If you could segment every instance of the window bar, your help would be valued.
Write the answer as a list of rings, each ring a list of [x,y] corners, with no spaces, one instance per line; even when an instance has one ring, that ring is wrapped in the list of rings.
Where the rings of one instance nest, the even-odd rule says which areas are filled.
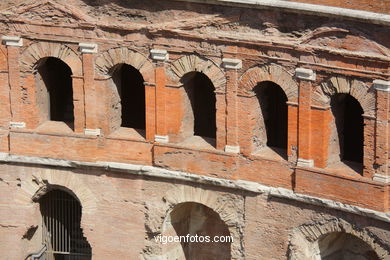
[[[69,210],[71,210],[72,209],[68,207],[68,200],[67,200],[65,201],[64,202],[64,206],[65,210],[64,217],[64,243],[65,251],[69,252],[68,250],[67,243],[68,239],[67,241],[68,223],[68,214]]]
[[[63,202],[64,204],[64,193],[60,193],[60,200],[58,204],[60,205],[60,210],[58,218],[58,224],[60,228],[60,231],[58,235],[59,236],[60,244],[60,248],[59,248],[61,252],[64,252],[64,248],[62,238],[63,240],[64,233],[62,220],[63,216],[64,207]]]
[[[54,248],[53,248],[56,253],[58,246],[57,248],[58,242],[58,235],[57,237],[58,231],[58,223],[56,218],[58,210],[57,205],[57,194],[55,194],[54,199],[54,206],[53,204],[54,213],[52,217],[53,217],[54,227]]]
[[[53,257],[53,246],[54,242],[53,240],[54,238],[52,234],[53,234],[53,221],[52,216],[54,211],[53,206],[52,198],[50,197],[47,198],[49,206],[48,209],[49,227],[49,233],[48,242],[50,246],[50,259],[54,258]]]

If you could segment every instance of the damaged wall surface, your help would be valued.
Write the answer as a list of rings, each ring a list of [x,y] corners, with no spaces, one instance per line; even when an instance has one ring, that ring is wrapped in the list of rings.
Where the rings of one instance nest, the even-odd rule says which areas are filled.
[[[325,4],[321,1],[203,1],[38,0],[34,1],[3,1],[0,6],[0,150],[0,252],[7,259],[22,259],[46,246],[46,251],[54,255],[72,246],[89,259],[195,259],[289,259],[293,260],[374,259],[390,259],[390,162],[390,18],[382,1],[328,1],[329,7],[302,3]],[[159,243],[155,237],[186,234],[231,236],[234,241],[221,243]],[[58,234],[71,239],[58,243],[55,238],[54,226],[64,222],[70,231]],[[72,205],[75,222],[59,221],[65,219],[65,205]],[[52,203],[58,203],[57,214],[50,211]],[[361,8],[365,11],[338,8]],[[45,218],[57,219],[49,223]]]

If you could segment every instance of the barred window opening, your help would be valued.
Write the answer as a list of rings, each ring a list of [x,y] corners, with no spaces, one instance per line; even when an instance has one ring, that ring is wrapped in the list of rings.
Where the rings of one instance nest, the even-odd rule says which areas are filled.
[[[51,190],[40,199],[40,208],[42,216],[42,241],[47,246],[46,259],[51,260],[91,260],[91,248],[88,242],[84,236],[81,227],[81,213],[82,209],[80,203],[73,196],[66,192],[59,190]]]

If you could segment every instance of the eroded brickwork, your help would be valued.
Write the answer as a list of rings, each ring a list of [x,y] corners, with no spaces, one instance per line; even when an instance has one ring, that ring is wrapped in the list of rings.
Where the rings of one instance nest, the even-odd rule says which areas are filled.
[[[388,23],[341,16],[326,16],[307,11],[252,7],[248,5],[231,6],[177,1],[141,1],[39,0],[8,7],[0,12],[0,32],[4,36],[0,51],[0,128],[1,172],[0,252],[7,252],[6,259],[20,259],[40,248],[42,232],[39,198],[49,190],[59,188],[73,194],[80,202],[83,212],[81,223],[84,234],[92,248],[93,259],[190,259],[219,253],[213,246],[202,248],[199,255],[188,256],[195,247],[179,244],[161,245],[154,240],[155,235],[207,231],[232,235],[235,242],[222,247],[226,259],[324,259],[332,253],[358,255],[373,254],[375,259],[389,259],[388,213],[390,209],[389,118],[390,51]],[[144,177],[141,169],[136,175],[96,166],[100,162],[113,162],[118,167],[152,167],[156,173],[160,168],[201,176],[219,178],[231,183],[255,183],[329,200],[344,207],[344,211],[272,196],[257,191],[200,184],[192,177],[179,181],[166,177]],[[50,57],[60,60],[70,68],[74,123],[50,120],[51,93],[39,67]],[[117,81],[115,71],[125,64],[135,70],[143,80],[145,106],[126,112],[128,116],[143,113],[145,129],[123,125],[121,89],[133,87]],[[354,134],[341,127],[345,114],[361,119],[362,155],[352,163],[344,158],[345,136]],[[204,113],[205,100],[215,101],[215,116],[204,115],[203,127],[207,129],[207,118],[212,118],[213,134],[205,129],[206,136],[197,135],[195,113]],[[36,161],[27,165],[8,160],[6,155],[56,159],[73,168],[36,166]],[[354,99],[361,112],[346,113],[344,105],[335,113],[334,96]],[[355,206],[387,216],[381,221],[372,217],[344,212],[346,208]],[[286,143],[274,145],[268,131],[281,132]],[[283,106],[288,119],[270,119],[271,111],[278,111]],[[196,100],[194,89],[208,86],[207,97]],[[267,90],[271,86],[280,91],[282,99],[271,99]],[[90,164],[74,168],[69,160]],[[378,11],[380,4],[374,1],[368,10]],[[362,245],[358,252],[345,240]],[[274,126],[284,120],[282,130]],[[16,243],[18,250],[6,250]]]

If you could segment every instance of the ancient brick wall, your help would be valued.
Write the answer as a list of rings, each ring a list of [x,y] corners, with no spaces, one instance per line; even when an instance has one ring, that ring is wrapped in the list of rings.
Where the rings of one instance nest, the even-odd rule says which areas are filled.
[[[389,180],[389,115],[390,46],[388,23],[305,12],[235,6],[213,5],[175,1],[151,1],[146,4],[138,1],[102,1],[72,0],[67,2],[42,0],[14,6],[0,12],[0,31],[4,36],[0,51],[0,148],[2,153],[2,192],[14,194],[1,205],[16,211],[16,224],[8,224],[8,213],[3,215],[0,224],[5,226],[4,233],[18,240],[31,225],[38,226],[39,213],[36,202],[29,201],[37,190],[31,190],[23,203],[18,204],[19,191],[47,182],[73,190],[76,182],[86,183],[80,194],[87,194],[87,205],[79,198],[86,216],[82,221],[85,233],[93,249],[94,260],[115,255],[119,260],[131,253],[131,259],[138,259],[140,255],[155,256],[171,250],[155,244],[150,235],[162,233],[163,221],[178,203],[196,202],[214,210],[237,240],[231,247],[232,259],[283,259],[296,245],[291,241],[296,228],[302,225],[318,225],[342,219],[346,229],[370,245],[372,236],[380,238],[381,244],[375,251],[385,256],[389,240],[388,233],[380,221],[315,206],[301,205],[285,198],[269,200],[265,195],[241,193],[235,189],[223,190],[210,186],[188,191],[186,187],[197,184],[181,183],[136,177],[95,168],[71,170],[45,168],[8,165],[8,156],[44,158],[90,163],[113,162],[122,167],[154,166],[153,171],[163,169],[203,177],[209,177],[286,189],[296,194],[308,195],[386,214],[390,211]],[[49,57],[59,60],[71,69],[74,122],[49,120],[49,90],[38,67]],[[145,129],[122,126],[121,90],[125,87],[119,84],[114,71],[124,64],[130,66],[142,76],[145,95],[144,106],[125,113],[131,114],[144,113]],[[355,132],[343,133],[344,108],[335,113],[333,100],[335,96],[352,97],[364,113],[356,115],[362,120],[361,161],[350,162],[343,157],[345,145],[343,140]],[[212,116],[214,132],[205,136],[195,134],[196,113],[204,113],[206,99],[196,99],[194,89],[203,87],[205,83],[212,85],[208,100],[215,101],[215,112]],[[273,85],[288,100],[278,106],[286,108],[287,120],[269,118],[272,108],[267,89]],[[281,122],[286,127],[282,148],[270,145],[268,131]],[[22,257],[39,246],[39,236],[29,239],[21,239],[20,249],[10,259]],[[107,239],[116,241],[112,248],[101,246],[111,225],[115,231]],[[302,237],[310,249],[319,238]],[[352,232],[349,227],[362,222],[370,224]],[[214,215],[204,208],[194,213],[209,217]],[[224,200],[224,196],[237,203],[237,209]],[[264,247],[259,254],[256,250],[259,241]],[[199,74],[206,80],[190,81]],[[127,221],[134,211],[134,224]],[[291,259],[299,259],[300,248]],[[326,238],[319,244],[327,246]],[[175,188],[169,196],[164,193]],[[8,227],[18,229],[15,234]],[[144,232],[151,232],[146,240]],[[134,237],[134,245],[127,237]]]
[[[312,245],[323,235],[338,233],[349,234],[368,246],[382,259],[388,259],[390,238],[387,228],[388,223],[375,219],[313,205],[288,199],[282,199],[266,193],[260,194],[252,192],[179,181],[171,182],[123,173],[96,169],[76,169],[40,167],[24,165],[2,165],[0,175],[1,207],[7,209],[0,212],[0,251],[6,259],[23,259],[29,253],[35,252],[41,247],[42,233],[39,200],[49,189],[62,189],[71,190],[82,206],[81,226],[85,237],[91,246],[93,259],[148,259],[159,256],[174,259],[185,254],[180,243],[159,243],[153,238],[158,235],[180,235],[184,232],[178,226],[182,215],[189,214],[189,210],[183,211],[183,207],[189,208],[201,205],[192,209],[192,220],[199,235],[232,235],[235,241],[222,246],[212,243],[205,243],[203,250],[216,253],[223,249],[219,256],[226,255],[230,259],[289,259],[307,259],[308,248],[316,250]],[[194,256],[202,250],[193,250]]]

